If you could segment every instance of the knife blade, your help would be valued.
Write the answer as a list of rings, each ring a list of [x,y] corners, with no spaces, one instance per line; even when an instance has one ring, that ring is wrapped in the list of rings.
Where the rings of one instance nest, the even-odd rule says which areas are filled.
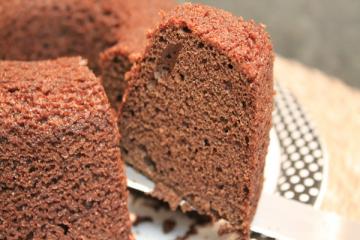
[[[310,206],[291,200],[286,199],[280,196],[263,192],[260,198],[258,206],[251,228],[252,231],[274,238],[281,240],[296,239],[316,240],[349,239],[356,239],[360,237],[360,224],[347,220],[335,214],[320,211]],[[127,164],[126,169],[128,187],[146,193],[152,192],[156,185],[149,179]]]
[[[277,239],[308,239],[325,240],[339,239],[343,240],[350,239],[356,239],[360,237],[360,224],[347,220],[333,213],[324,212],[316,209],[309,205],[303,204],[293,200],[286,199],[280,196],[262,193],[258,206],[256,214],[251,227],[252,230]]]

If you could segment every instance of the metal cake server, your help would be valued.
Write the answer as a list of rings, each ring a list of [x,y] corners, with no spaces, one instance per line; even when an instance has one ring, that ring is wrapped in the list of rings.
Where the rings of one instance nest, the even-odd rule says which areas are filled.
[[[256,214],[251,227],[252,231],[260,233],[270,237],[282,240],[284,239],[319,240],[324,240],[339,239],[343,240],[360,238],[360,224],[350,221],[340,217],[335,214],[323,212],[315,209],[311,206],[307,205],[275,195],[268,194],[263,192],[261,196]],[[145,193],[149,193],[153,191],[156,185],[153,182],[130,166],[126,166],[127,181],[128,187]]]

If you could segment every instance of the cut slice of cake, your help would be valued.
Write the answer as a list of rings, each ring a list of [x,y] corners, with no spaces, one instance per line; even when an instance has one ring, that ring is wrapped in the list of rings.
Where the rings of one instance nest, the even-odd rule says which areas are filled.
[[[132,239],[127,204],[126,180],[118,146],[119,137],[116,118],[100,82],[86,66],[86,60],[79,58],[65,58],[57,60],[34,62],[0,61],[0,239]]]
[[[251,221],[254,215],[263,184],[264,161],[268,146],[273,102],[273,52],[271,42],[263,26],[236,17],[224,11],[201,5],[185,4],[166,14],[157,28],[149,34],[147,47],[127,76],[129,81],[129,87],[124,97],[119,123],[122,138],[121,143],[122,155],[125,161],[151,178],[156,184],[154,195],[167,201],[175,208],[183,198],[201,213],[209,214],[216,219],[226,219],[245,238],[249,235]]]

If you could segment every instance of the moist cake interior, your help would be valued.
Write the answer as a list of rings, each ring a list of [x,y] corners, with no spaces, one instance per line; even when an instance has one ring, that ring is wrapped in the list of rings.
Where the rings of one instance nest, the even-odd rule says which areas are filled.
[[[247,218],[249,214],[249,193],[256,191],[249,182],[251,177],[248,161],[251,157],[247,151],[249,143],[249,124],[254,115],[254,108],[252,98],[248,93],[249,82],[235,69],[235,65],[224,55],[191,34],[191,30],[186,27],[180,28],[170,27],[160,32],[154,41],[150,51],[140,65],[141,70],[139,79],[134,82],[121,117],[121,132],[124,137],[121,144],[122,156],[126,161],[158,182],[170,187],[177,195],[190,202],[199,212],[210,213],[217,218],[225,218],[241,226],[243,217]]]

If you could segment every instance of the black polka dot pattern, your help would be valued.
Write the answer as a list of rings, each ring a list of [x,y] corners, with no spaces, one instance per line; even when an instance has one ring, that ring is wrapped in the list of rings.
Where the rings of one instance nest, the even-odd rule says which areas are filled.
[[[273,124],[279,139],[282,151],[281,168],[281,175],[278,180],[277,190],[280,195],[290,199],[296,200],[304,203],[314,205],[322,199],[318,197],[323,184],[324,164],[324,156],[322,146],[319,141],[318,135],[294,96],[280,86],[276,86],[276,96],[275,111],[273,115]]]
[[[321,143],[312,123],[309,120],[295,97],[289,91],[276,84],[275,110],[273,114],[273,125],[279,140],[281,148],[281,166],[280,175],[278,181],[276,193],[287,198],[311,205],[316,205],[320,203],[324,189],[324,183],[323,179],[326,172],[326,168],[327,160]],[[273,239],[257,233],[252,233],[251,240],[264,240]]]

